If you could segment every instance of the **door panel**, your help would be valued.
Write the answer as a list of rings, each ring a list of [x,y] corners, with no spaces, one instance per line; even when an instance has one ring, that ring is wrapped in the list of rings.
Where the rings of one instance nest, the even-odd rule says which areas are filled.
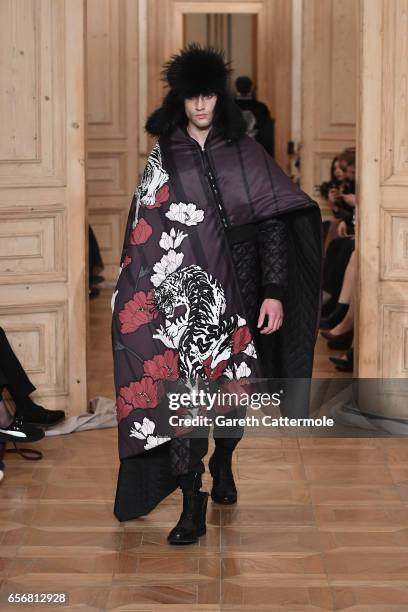
[[[349,146],[355,146],[356,140],[357,69],[358,15],[358,2],[354,0],[307,0],[303,5],[302,99],[302,126],[301,177],[302,189],[311,195],[316,193],[315,186],[329,179],[331,162],[334,156]],[[328,208],[326,203],[322,201],[322,209]]]
[[[408,0],[389,2],[385,0],[361,0],[360,20],[361,96],[359,115],[360,123],[358,147],[360,159],[358,170],[359,207],[357,243],[359,254],[359,312],[358,340],[359,346],[358,373],[360,377],[406,378],[408,374],[408,127],[408,27],[407,23]]]
[[[37,390],[34,394],[49,408],[64,408],[72,415],[86,410],[86,283],[85,164],[84,63],[84,0],[3,0],[0,4],[1,55],[8,60],[0,63],[0,81],[6,86],[1,89],[2,127],[0,135],[0,267],[0,323]]]
[[[103,277],[112,283],[116,281],[123,239],[123,234],[129,207],[138,179],[139,126],[138,121],[139,96],[138,81],[139,62],[138,44],[139,2],[135,0],[87,0],[87,70],[88,80],[87,97],[88,131],[87,145],[88,149],[87,176],[89,220],[97,238],[104,264]]]

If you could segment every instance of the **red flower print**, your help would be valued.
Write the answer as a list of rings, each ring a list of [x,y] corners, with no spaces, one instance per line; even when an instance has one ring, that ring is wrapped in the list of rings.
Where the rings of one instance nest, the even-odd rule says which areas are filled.
[[[128,266],[132,262],[132,258],[130,256],[126,256],[124,259],[122,266],[122,270],[123,269]]]
[[[134,411],[134,406],[130,404],[129,404],[119,395],[116,402],[116,409],[117,421],[119,422],[128,416],[133,409]]]
[[[162,187],[157,193],[154,207],[158,207],[169,199],[169,188],[168,184],[166,184],[162,186]]]
[[[158,317],[159,312],[154,308],[153,301],[153,291],[149,290],[147,293],[143,291],[136,292],[131,300],[125,303],[123,310],[119,314],[119,319],[121,323],[121,333],[125,334],[134,332],[142,325],[147,323]]]
[[[133,408],[156,408],[164,392],[163,385],[159,382],[155,382],[149,377],[143,377],[140,381],[132,382],[128,387],[124,387],[119,391],[122,397],[128,405],[131,404]]]
[[[168,349],[162,354],[154,355],[151,360],[145,361],[144,366],[144,371],[145,375],[149,376],[154,380],[177,380],[179,376],[178,365],[178,354],[169,349]]]
[[[136,225],[131,234],[130,239],[130,244],[134,245],[143,244],[149,239],[153,231],[151,225],[147,223],[143,217],[138,219],[138,220]]]
[[[215,368],[211,368],[210,365],[212,361],[212,357],[210,356],[205,360],[203,362],[204,370],[205,374],[209,380],[213,380],[217,379],[221,376],[227,365],[229,361],[225,360],[221,361]]]
[[[233,333],[232,338],[232,350],[233,354],[237,354],[244,350],[251,341],[252,337],[248,326],[241,326],[236,329]]]
[[[143,203],[143,201],[142,200],[141,205],[148,209],[158,208],[169,199],[169,188],[168,184],[165,184],[157,192],[155,198],[155,203],[152,205],[148,205]]]

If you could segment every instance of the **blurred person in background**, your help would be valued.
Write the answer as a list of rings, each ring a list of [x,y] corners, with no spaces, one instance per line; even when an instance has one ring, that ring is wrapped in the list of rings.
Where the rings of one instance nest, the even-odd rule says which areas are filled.
[[[274,156],[274,122],[266,105],[256,99],[252,80],[247,76],[241,76],[236,79],[235,84],[236,94],[235,101],[241,110],[247,126],[247,134],[258,141],[273,158]]]

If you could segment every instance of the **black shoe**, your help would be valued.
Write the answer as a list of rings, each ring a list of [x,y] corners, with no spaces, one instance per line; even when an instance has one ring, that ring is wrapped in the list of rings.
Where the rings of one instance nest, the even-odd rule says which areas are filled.
[[[16,405],[18,416],[22,417],[25,423],[44,426],[46,427],[53,426],[65,419],[65,412],[62,410],[48,410],[36,404],[31,400],[23,404],[18,404]]]
[[[321,333],[324,337],[328,339],[328,348],[336,350],[345,350],[352,346],[353,340],[353,329],[349,331],[342,334],[337,335],[333,335],[330,331],[322,330]]]
[[[332,329],[338,325],[342,321],[346,315],[350,304],[345,304],[338,302],[333,312],[327,317],[322,318],[319,325],[320,329]]]
[[[35,442],[43,438],[45,434],[43,430],[28,424],[16,414],[13,420],[8,426],[0,426],[0,442],[12,441],[21,443],[30,442]]]
[[[213,479],[213,486],[211,492],[212,499],[215,503],[227,505],[237,503],[237,491],[233,476],[231,461],[232,461],[232,451],[220,451],[217,447],[209,461],[209,469]]]
[[[208,498],[208,493],[198,490],[196,486],[195,488],[183,489],[183,510],[177,524],[170,532],[167,539],[170,544],[175,545],[186,545],[196,543],[199,537],[206,533],[206,513]]]
[[[346,352],[346,357],[345,359],[337,357],[329,357],[329,360],[341,371],[353,371],[353,366],[354,356],[353,347],[350,347]]]
[[[343,359],[335,357],[329,357],[329,359],[335,366],[338,371],[345,372],[353,372],[354,367],[353,366],[353,357],[352,348],[347,351],[347,358]],[[351,349],[351,353],[350,355],[350,351]]]
[[[353,362],[344,361],[343,363],[340,363],[335,366],[336,368],[336,370],[343,372],[353,372]]]

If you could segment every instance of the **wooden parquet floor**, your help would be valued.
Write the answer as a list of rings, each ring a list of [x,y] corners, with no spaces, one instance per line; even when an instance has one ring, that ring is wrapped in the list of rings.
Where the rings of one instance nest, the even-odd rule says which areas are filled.
[[[181,492],[175,492],[146,518],[120,524],[112,514],[118,464],[116,428],[45,439],[36,445],[45,453],[43,461],[31,462],[8,455],[5,480],[0,484],[0,598],[11,592],[67,592],[70,598],[66,610],[217,611],[320,612],[334,610],[354,612],[408,612],[408,446],[402,439],[341,439],[243,438],[234,455],[234,467],[239,493],[237,507],[223,508],[210,502],[207,516],[208,532],[197,545],[177,548],[166,544],[166,536],[180,514]],[[105,337],[109,327],[108,294],[92,303],[91,386],[92,392],[112,397],[111,374],[108,370],[110,339]],[[20,605],[8,609],[40,609],[40,606]],[[206,474],[204,487],[209,490],[211,481]]]

